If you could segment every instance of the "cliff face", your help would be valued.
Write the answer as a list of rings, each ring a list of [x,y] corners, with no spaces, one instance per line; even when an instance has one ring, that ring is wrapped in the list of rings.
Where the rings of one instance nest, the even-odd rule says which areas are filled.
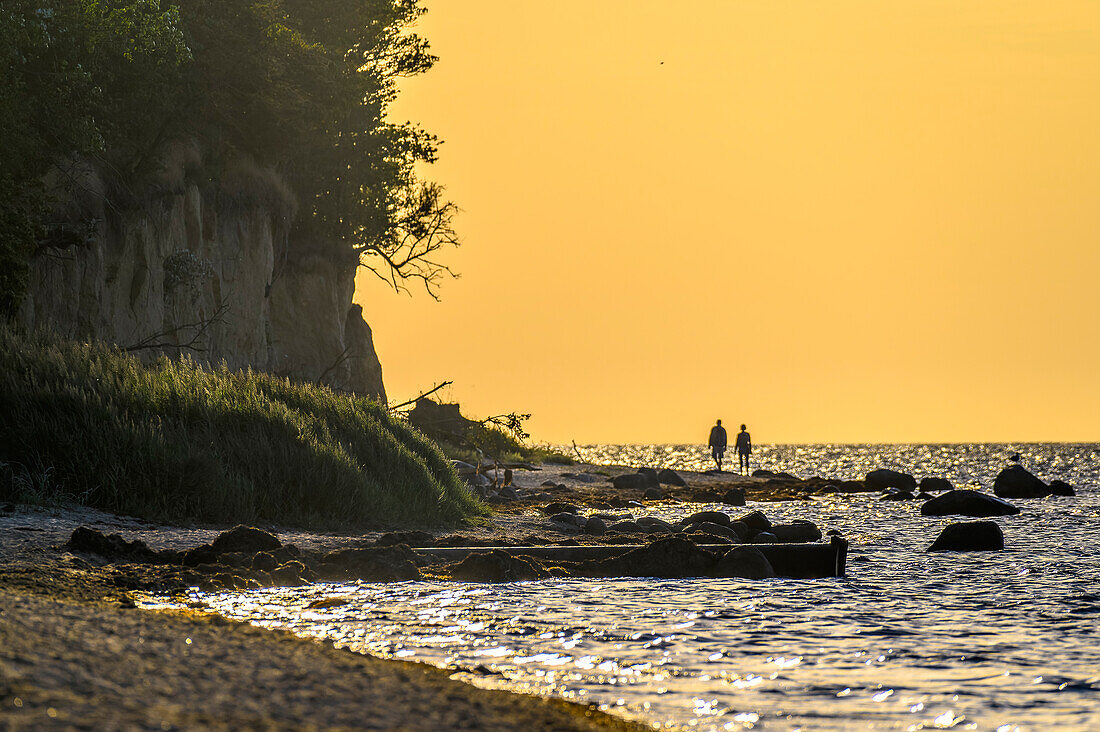
[[[52,250],[36,259],[29,291],[18,318],[27,327],[47,327],[65,336],[112,341],[143,356],[192,352],[198,359],[216,363],[223,360],[232,368],[252,368],[369,395],[386,402],[381,369],[361,307],[352,303],[355,267],[313,254],[288,260],[288,225],[294,211],[286,196],[220,190],[204,192],[195,184],[179,184],[141,204],[123,210],[106,205],[100,195],[84,214],[96,224],[85,245]]]

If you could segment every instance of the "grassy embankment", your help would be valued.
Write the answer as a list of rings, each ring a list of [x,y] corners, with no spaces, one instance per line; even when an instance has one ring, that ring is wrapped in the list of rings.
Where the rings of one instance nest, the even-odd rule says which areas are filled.
[[[307,527],[368,527],[452,524],[485,511],[464,486],[439,448],[370,400],[256,373],[204,368],[187,359],[162,358],[148,366],[112,347],[64,342],[42,336],[24,336],[0,325],[0,499],[30,502],[70,500],[112,512],[166,521],[192,519],[226,523],[264,521]]]

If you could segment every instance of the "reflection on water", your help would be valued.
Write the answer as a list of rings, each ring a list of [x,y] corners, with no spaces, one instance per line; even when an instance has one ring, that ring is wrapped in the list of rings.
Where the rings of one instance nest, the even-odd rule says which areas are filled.
[[[774,521],[804,517],[841,530],[854,544],[847,578],[823,580],[553,580],[507,585],[421,583],[332,585],[201,596],[209,605],[226,615],[333,639],[359,651],[461,668],[460,677],[478,684],[554,694],[585,701],[656,723],[702,729],[1100,729],[1100,561],[1100,497],[1087,485],[1079,498],[1018,501],[1022,515],[996,519],[1005,531],[1008,552],[925,554],[923,550],[950,519],[919,516],[919,503],[881,502],[871,495],[761,506]],[[1090,447],[1072,446],[1059,458],[1056,448],[1033,446],[1071,469],[1043,475],[1081,484],[1093,480]],[[349,604],[325,609],[306,608],[313,600],[345,596]],[[667,518],[685,510],[680,506],[651,512]],[[987,468],[975,465],[965,469],[982,479]]]

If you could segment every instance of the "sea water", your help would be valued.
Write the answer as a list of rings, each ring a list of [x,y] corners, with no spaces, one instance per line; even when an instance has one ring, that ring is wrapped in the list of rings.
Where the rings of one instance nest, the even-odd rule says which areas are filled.
[[[958,485],[987,488],[1013,451],[1042,479],[1062,479],[1077,487],[1078,497],[1017,500],[1021,515],[997,518],[1007,539],[1004,552],[928,553],[924,551],[944,526],[961,517],[921,517],[918,502],[880,501],[878,495],[830,496],[809,501],[753,504],[775,522],[801,518],[841,531],[851,543],[847,577],[813,580],[659,579],[561,579],[498,585],[423,582],[331,584],[195,596],[227,616],[331,640],[358,651],[450,667],[458,678],[480,685],[571,698],[659,726],[706,730],[987,729],[1100,729],[1100,494],[1097,490],[1100,445],[1018,445],[900,446],[791,445],[757,447],[758,467],[840,479],[858,478],[877,466],[946,477]],[[587,459],[606,463],[706,469],[707,454],[698,446],[581,447]],[[676,504],[636,512],[672,519],[701,508],[739,509],[701,504]],[[331,597],[347,598],[347,605],[310,610],[309,603]]]

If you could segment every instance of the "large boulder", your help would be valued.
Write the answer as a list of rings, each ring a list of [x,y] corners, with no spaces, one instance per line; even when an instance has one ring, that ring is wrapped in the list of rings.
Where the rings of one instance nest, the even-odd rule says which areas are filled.
[[[643,475],[647,478],[651,487],[659,487],[658,471],[653,468],[644,467],[637,470],[638,474]]]
[[[887,469],[879,469],[869,472],[863,482],[865,489],[869,491],[882,491],[892,488],[902,491],[916,492],[917,484],[915,478],[909,474]]]
[[[654,484],[651,480],[649,476],[639,473],[633,473],[613,477],[611,481],[617,490],[636,490],[643,491]]]
[[[671,578],[711,576],[718,557],[681,535],[657,539],[649,544],[629,551],[622,555],[594,562],[583,563],[582,571],[590,576],[611,577],[622,576]]]
[[[658,481],[662,484],[683,487],[687,485],[686,481],[676,472],[670,469],[663,469],[658,472]]]
[[[333,551],[323,557],[320,567],[320,575],[322,579],[336,581],[355,580],[386,582],[395,581],[418,580],[422,576],[415,562],[416,554],[407,545],[398,544],[389,546],[355,549],[346,549]]]
[[[994,521],[977,521],[951,524],[944,528],[939,536],[926,551],[992,551],[1004,549],[1004,538],[1001,529]]]
[[[921,514],[927,516],[961,515],[976,517],[1015,515],[1021,513],[1019,508],[999,498],[971,490],[952,490],[927,501],[921,506]]]
[[[733,548],[726,552],[718,562],[714,571],[716,577],[733,577],[749,579],[761,579],[775,577],[774,569],[768,560],[758,548],[745,546]]]
[[[803,520],[796,520],[788,524],[774,524],[769,531],[782,543],[807,543],[819,541],[822,537],[822,532],[814,523]]]
[[[1019,465],[1013,465],[1002,470],[996,477],[994,483],[994,492],[998,497],[1007,498],[1041,498],[1050,494],[1051,490],[1044,482]]]
[[[921,492],[930,492],[949,491],[953,489],[952,483],[947,479],[940,477],[924,477],[920,482],[918,487]]]
[[[471,554],[456,564],[451,566],[451,574],[456,580],[472,582],[502,582],[523,581],[546,578],[550,574],[541,564],[529,557],[518,556],[514,557],[504,551],[498,549],[485,553]]]

